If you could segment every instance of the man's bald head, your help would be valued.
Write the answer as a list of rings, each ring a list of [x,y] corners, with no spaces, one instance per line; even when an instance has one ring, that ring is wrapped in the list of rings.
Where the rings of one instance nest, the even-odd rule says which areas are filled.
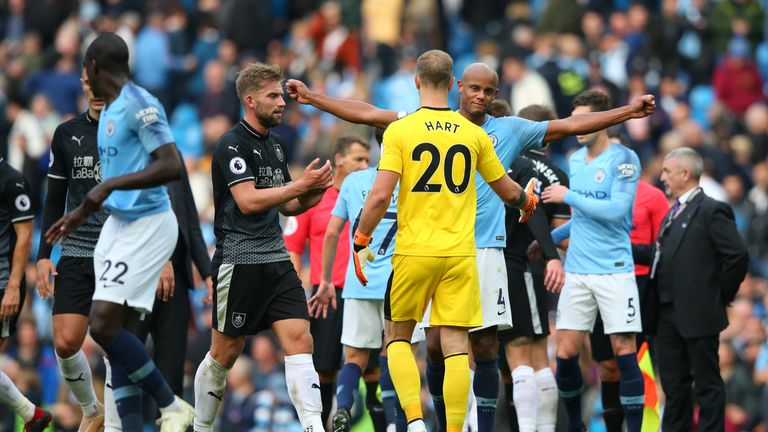
[[[461,80],[464,81],[491,81],[497,88],[499,81],[498,73],[485,63],[472,63],[464,69]]]
[[[451,86],[453,75],[452,76],[453,61],[449,54],[440,50],[430,50],[420,55],[417,60],[416,69],[416,74],[422,84],[430,87],[447,89]]]

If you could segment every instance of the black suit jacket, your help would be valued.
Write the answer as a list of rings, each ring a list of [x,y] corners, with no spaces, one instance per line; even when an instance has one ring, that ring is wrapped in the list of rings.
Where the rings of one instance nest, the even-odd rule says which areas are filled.
[[[199,220],[186,169],[182,163],[182,171],[180,179],[167,184],[172,208],[176,216],[179,227],[179,238],[172,258],[175,276],[178,285],[185,284],[190,289],[194,288],[194,282],[191,264],[194,263],[203,278],[210,276],[210,258],[202,236]]]
[[[676,323],[681,335],[687,338],[716,335],[728,325],[725,306],[733,300],[747,270],[748,258],[746,247],[737,231],[732,210],[728,204],[717,201],[700,192],[692,198],[668,229],[660,239],[660,260],[654,276],[650,281],[649,290],[658,296],[659,287],[672,294]],[[653,248],[647,248],[637,262],[649,261],[655,252]],[[658,316],[642,317],[656,323]],[[658,312],[658,308],[655,304],[647,309]],[[659,298],[655,297],[651,301],[658,302]],[[665,216],[661,229],[666,222]]]

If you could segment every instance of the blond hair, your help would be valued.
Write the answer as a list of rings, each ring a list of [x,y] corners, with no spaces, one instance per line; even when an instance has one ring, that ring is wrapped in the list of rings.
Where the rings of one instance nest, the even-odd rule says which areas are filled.
[[[283,75],[279,66],[260,63],[251,63],[238,73],[236,81],[236,89],[238,98],[242,101],[247,93],[260,90],[265,83],[276,82],[281,82],[283,79]]]

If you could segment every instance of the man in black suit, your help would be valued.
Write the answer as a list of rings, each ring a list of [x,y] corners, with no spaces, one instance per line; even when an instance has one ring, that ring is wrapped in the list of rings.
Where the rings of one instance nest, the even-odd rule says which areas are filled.
[[[145,340],[148,334],[152,335],[154,350],[153,360],[175,394],[181,396],[183,389],[184,366],[187,344],[187,334],[190,315],[190,307],[188,290],[195,288],[192,267],[193,262],[204,280],[209,292],[204,302],[209,303],[212,290],[212,282],[210,274],[210,258],[202,236],[199,220],[186,169],[182,169],[181,178],[167,184],[171,205],[178,221],[179,233],[176,247],[162,274],[152,314],[139,325],[138,335],[141,340]]]
[[[702,158],[691,148],[684,147],[673,150],[664,157],[661,179],[665,185],[667,194],[676,200],[661,227],[652,255],[651,281],[657,288],[659,304],[656,345],[660,376],[666,399],[662,428],[665,432],[691,431],[693,414],[692,385],[699,408],[699,431],[724,431],[725,387],[720,375],[718,358],[719,334],[728,324],[725,308],[734,298],[747,270],[748,258],[746,249],[736,229],[733,212],[729,205],[710,198],[698,186],[703,167]]]

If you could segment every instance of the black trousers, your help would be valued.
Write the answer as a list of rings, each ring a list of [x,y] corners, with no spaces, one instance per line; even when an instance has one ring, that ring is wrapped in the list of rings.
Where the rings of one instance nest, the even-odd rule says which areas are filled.
[[[146,342],[148,334],[152,336],[153,344],[153,360],[175,395],[182,396],[185,358],[186,356],[188,327],[190,316],[189,290],[185,284],[180,284],[177,278],[174,294],[166,303],[156,298],[152,314],[148,315],[140,324],[137,335],[141,341]]]
[[[666,396],[666,403],[662,420],[662,431],[667,432],[691,432],[692,426],[694,395],[700,408],[698,430],[702,432],[724,431],[724,415],[726,399],[724,383],[720,375],[718,352],[719,342],[718,335],[690,338],[684,338],[679,332],[674,320],[674,308],[672,304],[662,303],[656,339],[656,354],[662,386]]]

